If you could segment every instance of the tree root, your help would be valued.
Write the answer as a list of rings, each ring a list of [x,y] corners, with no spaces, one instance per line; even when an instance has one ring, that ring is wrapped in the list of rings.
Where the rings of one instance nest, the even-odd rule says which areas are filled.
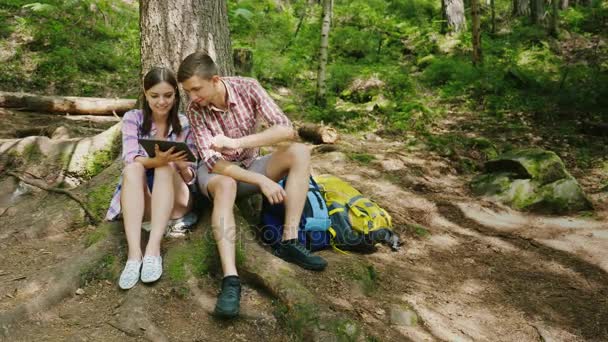
[[[142,337],[150,341],[159,342],[170,341],[163,331],[154,324],[148,314],[149,307],[147,303],[150,297],[149,288],[144,286],[139,285],[129,290],[126,294],[126,300],[120,307],[118,317],[106,323],[132,337]]]
[[[0,323],[1,333],[6,334],[12,325],[27,317],[45,310],[55,305],[65,298],[73,294],[79,286],[83,275],[90,269],[92,265],[98,265],[101,260],[115,249],[118,244],[118,238],[119,224],[115,223],[107,223],[97,229],[108,229],[108,238],[101,240],[87,248],[76,257],[72,258],[69,262],[65,262],[56,266],[41,276],[31,281],[31,284],[41,284],[45,283],[51,285],[39,294],[26,302],[4,312],[0,313]]]
[[[8,171],[7,174],[16,178],[23,182],[29,185],[34,186],[43,190],[56,193],[63,194],[69,197],[79,204],[80,206],[85,212],[91,223],[91,224],[96,225],[101,221],[88,207],[84,202],[68,190],[54,187],[50,187],[41,181],[28,179],[12,171]]]
[[[242,244],[245,250],[245,260],[240,272],[243,277],[250,282],[258,285],[280,301],[286,309],[282,318],[294,329],[293,333],[303,340],[320,341],[333,341],[341,339],[338,333],[329,322],[349,321],[356,326],[354,322],[341,314],[330,310],[324,302],[315,299],[315,295],[304,286],[297,278],[297,274],[288,263],[274,256],[263,248],[256,239],[247,238],[249,234],[243,234]],[[236,216],[237,226],[241,228],[241,233],[254,228],[257,221],[256,216],[250,216],[256,212],[247,201],[240,201],[238,204],[241,215]],[[329,324],[320,324],[324,322]]]

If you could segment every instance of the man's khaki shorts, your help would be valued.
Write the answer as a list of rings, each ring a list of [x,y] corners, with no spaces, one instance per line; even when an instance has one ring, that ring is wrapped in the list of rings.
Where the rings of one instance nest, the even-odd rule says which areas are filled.
[[[207,198],[212,199],[207,188],[209,181],[218,174],[208,172],[207,166],[201,163],[197,172],[197,180],[198,186],[202,194],[204,194]],[[267,155],[256,158],[247,170],[267,176],[266,175],[267,165],[270,159],[271,155]],[[238,181],[237,184],[237,197],[248,196],[260,192],[259,186]]]

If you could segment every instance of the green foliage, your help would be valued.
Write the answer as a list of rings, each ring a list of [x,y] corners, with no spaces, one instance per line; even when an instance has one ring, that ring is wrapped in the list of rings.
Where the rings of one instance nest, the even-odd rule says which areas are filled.
[[[99,1],[83,0],[72,0],[68,1],[50,0],[43,3],[32,3],[28,1],[4,1],[0,6],[0,37],[16,41],[15,53],[0,65],[0,89],[39,91],[49,94],[53,93],[87,96],[127,95],[135,96],[137,92],[139,61],[139,49],[137,7],[121,1],[103,0]]]

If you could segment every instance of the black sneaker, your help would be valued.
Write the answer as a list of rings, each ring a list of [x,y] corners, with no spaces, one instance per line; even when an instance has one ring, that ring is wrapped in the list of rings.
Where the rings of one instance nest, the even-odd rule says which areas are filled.
[[[280,245],[274,252],[275,255],[288,262],[294,263],[303,268],[316,271],[322,271],[327,265],[326,260],[319,256],[313,254],[307,249],[296,239],[282,241]]]
[[[214,312],[215,315],[222,318],[232,318],[238,316],[240,305],[240,293],[241,291],[240,280],[238,276],[228,276],[222,279],[222,288],[217,300]]]

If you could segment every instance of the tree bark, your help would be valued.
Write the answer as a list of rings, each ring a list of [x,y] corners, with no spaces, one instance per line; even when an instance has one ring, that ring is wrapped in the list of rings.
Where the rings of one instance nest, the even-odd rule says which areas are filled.
[[[490,2],[491,10],[491,32],[493,36],[496,32],[496,25],[495,0],[491,0]]]
[[[531,20],[534,25],[537,25],[541,24],[544,18],[544,0],[530,0],[530,10]]]
[[[230,75],[234,73],[228,25],[226,1],[182,0],[167,1],[159,0],[141,0],[140,5],[140,20],[142,77],[151,67],[160,66],[169,68],[176,72],[182,60],[191,53],[200,50],[207,50],[209,54],[215,61],[222,75]]]
[[[530,14],[530,0],[513,0],[513,16],[529,16]]]
[[[557,38],[559,33],[559,5],[558,1],[561,1],[559,0],[551,0],[551,7],[552,9],[551,14],[551,18],[550,33],[552,36]]]
[[[479,4],[479,0],[471,0],[472,29],[472,44],[473,48],[472,59],[474,65],[480,65],[482,62],[481,37],[480,27]]]
[[[569,1],[567,0],[561,0],[560,3],[560,9],[563,10],[567,9],[569,5]]]
[[[329,36],[331,23],[333,0],[323,0],[323,8],[322,21],[321,38],[319,58],[319,64],[317,82],[317,94],[316,98],[317,104],[325,105],[326,101],[325,95],[326,93],[326,69],[328,57],[328,52]]]
[[[135,107],[136,100],[126,99],[116,99],[98,98],[76,97],[44,96],[26,93],[0,92],[0,107],[9,108],[18,108],[35,112],[56,113],[63,114],[67,113],[72,114],[110,115],[117,114],[121,114]]]
[[[466,23],[464,9],[464,5],[463,0],[443,0],[442,3],[443,15],[448,32],[460,32],[466,29]]]

